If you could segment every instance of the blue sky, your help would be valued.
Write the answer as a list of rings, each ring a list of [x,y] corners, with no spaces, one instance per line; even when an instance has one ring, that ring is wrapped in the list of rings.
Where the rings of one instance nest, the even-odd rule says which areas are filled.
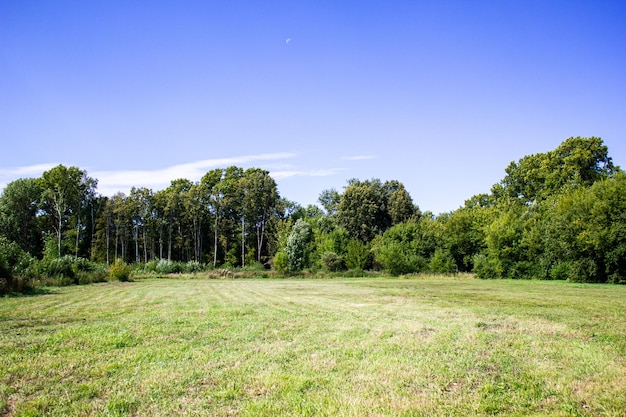
[[[526,155],[553,149],[570,136],[602,136],[615,163],[626,168],[626,2],[622,1],[160,1],[33,1],[0,1],[0,187],[16,178],[34,176],[59,163],[80,167],[99,180],[99,191],[107,196],[135,185],[160,190],[179,177],[197,180],[209,169],[231,165],[267,168],[276,179],[281,195],[304,205],[314,203],[322,190],[333,187],[341,191],[349,178],[403,181],[419,208],[437,213],[454,210],[474,194],[485,192],[503,177],[507,164]]]

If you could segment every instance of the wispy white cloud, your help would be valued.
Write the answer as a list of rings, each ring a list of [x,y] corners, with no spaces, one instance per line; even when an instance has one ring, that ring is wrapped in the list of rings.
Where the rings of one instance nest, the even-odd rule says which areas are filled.
[[[208,170],[233,165],[246,165],[256,162],[270,161],[293,158],[297,155],[293,153],[267,153],[269,154],[250,155],[227,158],[210,159],[197,161],[154,170],[129,170],[107,171],[97,171],[89,174],[99,179],[98,189],[102,195],[112,195],[118,191],[127,192],[132,186],[159,189],[167,187],[172,180],[183,178],[193,181],[199,180]]]
[[[109,196],[121,191],[127,193],[133,186],[159,189],[167,187],[173,179],[185,178],[194,181],[199,180],[208,170],[220,167],[248,165],[256,162],[275,161],[293,158],[297,154],[289,152],[282,153],[271,153],[255,155],[248,155],[225,158],[208,159],[152,170],[136,170],[92,171],[88,169],[89,176],[98,179],[98,190],[100,194]],[[47,163],[27,166],[0,169],[0,189],[2,189],[10,182],[20,178],[41,176],[44,172],[58,165],[58,163]]]
[[[275,171],[269,173],[275,180],[278,180],[293,177],[317,177],[332,176],[346,169],[340,168],[332,168],[330,169],[307,170],[305,171],[293,170]]]
[[[13,177],[17,176],[21,177],[30,176],[40,176],[43,172],[48,170],[58,165],[58,163],[45,163],[29,166],[19,167],[4,169],[0,169],[0,175],[4,176]]]
[[[343,160],[351,161],[368,160],[375,159],[375,156],[369,155],[359,155],[355,156],[350,156],[340,158]]]
[[[5,188],[6,185],[10,182],[20,178],[32,178],[41,176],[44,172],[58,165],[58,163],[47,163],[43,164],[39,164],[28,166],[19,167],[7,168],[0,169],[0,190]]]
[[[197,181],[209,170],[221,167],[227,167],[232,165],[247,166],[255,162],[261,167],[270,171],[270,175],[276,180],[280,180],[293,177],[323,177],[335,175],[346,169],[340,168],[302,170],[296,165],[280,161],[291,159],[298,155],[294,153],[286,152],[284,153],[273,153],[239,156],[228,158],[208,159],[151,170],[88,170],[89,176],[98,179],[98,193],[107,196],[111,196],[118,192],[128,193],[132,187],[146,187],[155,190],[166,188],[173,180],[181,178]],[[19,178],[41,176],[43,172],[57,166],[59,163],[49,163],[5,169],[0,169],[0,191],[8,183]]]

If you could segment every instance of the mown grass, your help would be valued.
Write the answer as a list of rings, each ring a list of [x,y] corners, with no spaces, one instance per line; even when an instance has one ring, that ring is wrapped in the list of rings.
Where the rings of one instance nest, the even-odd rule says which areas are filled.
[[[255,280],[145,280],[128,283],[110,283],[53,289],[39,296],[0,298],[0,414],[13,416],[230,415],[255,416],[293,415],[334,416],[603,415],[626,415],[626,288],[531,281],[487,281],[447,278],[413,279]]]

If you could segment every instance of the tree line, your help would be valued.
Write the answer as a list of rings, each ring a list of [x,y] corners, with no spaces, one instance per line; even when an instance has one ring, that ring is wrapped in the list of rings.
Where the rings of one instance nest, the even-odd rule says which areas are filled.
[[[601,138],[569,138],[554,150],[523,157],[507,166],[504,178],[487,193],[470,197],[460,209],[436,216],[421,211],[401,182],[351,179],[341,192],[331,189],[320,192],[319,204],[303,207],[280,196],[275,182],[266,170],[234,167],[209,171],[197,182],[177,178],[164,191],[133,187],[128,195],[101,196],[97,192],[97,181],[80,168],[58,165],[37,178],[20,179],[7,184],[0,197],[0,275],[7,283],[14,276],[36,277],[57,272],[62,258],[76,270],[76,264],[108,265],[117,260],[139,265],[161,260],[193,264],[201,268],[236,268],[254,265],[283,273],[381,270],[394,275],[424,272],[443,273],[472,272],[481,278],[565,279],[580,282],[626,283],[626,174],[613,163]]]

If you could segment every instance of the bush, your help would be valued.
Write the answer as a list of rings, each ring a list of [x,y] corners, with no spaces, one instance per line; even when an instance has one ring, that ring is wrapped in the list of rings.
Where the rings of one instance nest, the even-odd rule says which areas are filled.
[[[92,264],[92,271],[79,271],[76,273],[75,280],[79,285],[91,284],[92,283],[106,282],[109,277],[109,274],[106,265],[98,265]]]
[[[285,251],[280,251],[275,255],[273,264],[275,269],[279,272],[283,273],[286,272],[288,265],[288,257]]]
[[[549,278],[553,280],[567,280],[569,276],[570,272],[570,267],[569,263],[565,262],[561,262],[553,266],[549,273]]]
[[[204,268],[202,264],[196,261],[190,261],[183,265],[182,264],[182,268],[185,273],[192,273],[201,272]]]
[[[572,282],[589,283],[598,282],[599,275],[597,266],[595,262],[591,259],[582,258],[577,260],[570,263],[571,267],[569,276],[568,281]]]
[[[165,259],[158,260],[155,270],[155,272],[162,274],[170,274],[179,273],[183,272],[183,265],[180,263]]]
[[[327,270],[332,272],[336,272],[341,271],[345,269],[345,263],[343,258],[334,252],[330,251],[324,253],[322,257],[322,263]]]
[[[131,270],[131,266],[127,264],[122,260],[118,259],[109,269],[109,276],[111,280],[116,280],[121,282],[125,282],[129,281]]]
[[[501,278],[501,266],[498,261],[491,258],[486,255],[481,253],[474,257],[474,267],[473,272],[481,279],[494,279]]]
[[[394,241],[388,241],[379,247],[376,256],[376,261],[381,264],[386,271],[392,276],[396,276],[404,274],[414,273],[422,271],[426,265],[426,260],[422,257],[418,255],[410,253],[409,248],[401,243]]]
[[[429,264],[429,268],[431,272],[435,273],[450,274],[456,273],[456,265],[454,259],[449,251],[437,248],[434,253],[430,260]]]
[[[156,273],[158,264],[160,262],[157,260],[151,260],[146,263],[140,265],[136,265],[136,271],[146,273]]]
[[[26,252],[21,249],[17,243],[9,241],[0,237],[0,277],[8,278],[15,275],[24,275],[30,268],[31,263],[32,263],[36,260]]]
[[[80,272],[85,273],[92,272],[96,267],[87,259],[70,255],[66,255],[60,258],[52,259],[45,268],[46,275],[49,277],[67,277],[74,281],[74,283],[78,283],[78,276]]]
[[[347,252],[345,258],[345,262],[348,269],[358,269],[363,270],[367,268],[370,263],[371,255],[369,250],[367,246],[359,241],[354,239],[348,243],[347,248]]]
[[[45,272],[48,277],[62,277],[73,278],[74,273],[72,269],[72,261],[71,257],[66,255],[60,258],[56,258],[51,260],[45,268]]]

